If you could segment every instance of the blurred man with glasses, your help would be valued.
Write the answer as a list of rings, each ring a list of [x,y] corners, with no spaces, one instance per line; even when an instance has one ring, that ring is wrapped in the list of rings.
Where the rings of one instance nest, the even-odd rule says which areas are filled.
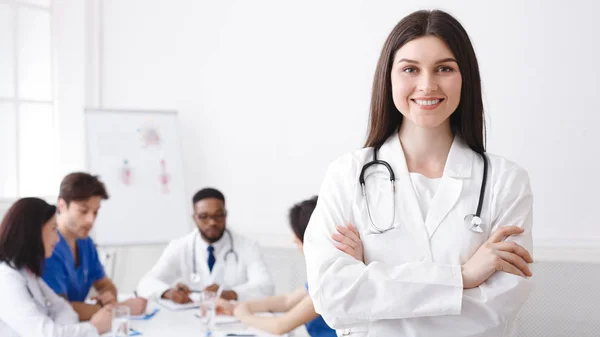
[[[228,230],[226,225],[227,213],[224,194],[214,188],[206,188],[197,192],[192,199],[193,207],[193,220],[197,228],[185,236],[170,242],[155,265],[141,280],[137,290],[138,295],[149,298],[164,298],[180,304],[192,302],[192,293],[204,291],[213,291],[226,300],[246,300],[273,295],[274,286],[263,259],[258,245],[247,238]]]

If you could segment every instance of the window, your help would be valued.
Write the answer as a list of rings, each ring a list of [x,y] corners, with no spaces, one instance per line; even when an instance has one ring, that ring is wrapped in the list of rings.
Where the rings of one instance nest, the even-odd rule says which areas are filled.
[[[58,158],[54,78],[55,78],[51,23],[52,17],[51,0],[0,0],[0,199],[13,199],[26,196],[55,196],[58,188],[57,171]]]

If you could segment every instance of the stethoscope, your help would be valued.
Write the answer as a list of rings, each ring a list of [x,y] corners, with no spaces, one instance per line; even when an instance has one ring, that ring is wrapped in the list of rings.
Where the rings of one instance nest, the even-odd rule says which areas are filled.
[[[387,161],[377,159],[377,153],[380,147],[375,147],[374,152],[373,161],[367,163],[362,167],[359,178],[359,181],[361,185],[362,193],[365,199],[367,211],[372,227],[380,234],[384,233],[394,228],[395,210],[396,210],[395,203],[395,198],[393,198],[393,210],[392,223],[386,229],[380,229],[373,221],[369,206],[368,195],[366,192],[364,175],[366,170],[373,165],[383,165],[389,171],[391,185],[392,195],[395,195],[395,175],[393,170]],[[485,191],[485,186],[487,182],[487,177],[488,163],[485,153],[480,153],[483,159],[484,166],[483,171],[483,175],[476,214],[467,214],[464,218],[465,225],[471,230],[478,233],[482,233],[484,231],[481,227],[482,223],[481,217],[481,211],[483,203]]]
[[[47,314],[50,312],[51,307],[51,303],[47,296],[46,295],[39,281],[39,279],[36,280],[37,284],[37,287],[43,299],[41,302],[35,297],[30,287],[29,281],[25,275],[24,275],[26,283],[26,287],[31,297],[43,307],[45,307]]]
[[[201,278],[200,274],[197,272],[196,259],[196,240],[199,235],[195,235],[193,242],[193,252],[192,256],[193,270],[190,276],[190,280],[195,283],[200,282]],[[227,262],[230,254],[232,254],[235,260],[236,265],[238,262],[238,256],[234,249],[234,243],[233,238],[231,234],[228,230],[225,230],[229,238],[230,244],[230,249],[226,252],[224,257],[224,261]]]

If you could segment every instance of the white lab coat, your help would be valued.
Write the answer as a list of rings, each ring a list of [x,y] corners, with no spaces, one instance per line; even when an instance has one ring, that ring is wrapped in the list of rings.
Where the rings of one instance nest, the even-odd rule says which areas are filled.
[[[532,194],[527,171],[502,157],[489,154],[488,179],[482,213],[483,233],[472,232],[464,223],[464,216],[476,212],[483,171],[483,160],[457,136],[452,145],[443,174],[424,222],[412,184],[400,142],[395,132],[379,150],[379,158],[388,162],[396,174],[394,229],[382,234],[376,234],[370,223],[359,181],[359,174],[363,165],[373,159],[373,148],[361,149],[340,157],[330,164],[320,191],[319,200],[305,234],[304,243],[309,289],[316,309],[330,326],[342,334],[377,336],[480,336],[492,337],[507,336],[511,323],[531,292],[533,280],[498,271],[479,287],[463,291],[461,268],[493,231],[502,226],[518,226],[525,229],[524,233],[507,239],[519,243],[532,254]],[[375,165],[365,175],[371,213],[376,225],[381,228],[391,225],[393,205],[388,171],[381,165]],[[364,248],[365,264],[336,249],[331,238],[336,226],[348,223],[354,224],[359,231]]]
[[[0,262],[0,336],[5,337],[98,337],[97,329],[91,323],[79,323],[78,316],[67,301],[55,294],[51,288],[40,278],[25,270],[15,270],[3,262]]]
[[[197,229],[183,237],[170,242],[155,265],[141,280],[138,287],[138,295],[148,298],[158,298],[166,291],[174,286],[179,282],[184,283],[194,290],[201,290],[214,283],[224,286],[223,290],[234,290],[237,294],[240,301],[273,295],[274,285],[262,257],[259,246],[254,242],[229,230],[233,239],[234,250],[238,258],[237,264],[234,254],[229,253],[225,261],[225,257],[231,246],[228,235],[226,232],[219,241],[213,244],[216,261],[211,274],[209,270],[207,261],[208,257],[207,249],[208,245],[201,237]],[[196,270],[200,277],[200,282],[192,281],[194,244],[196,248]]]

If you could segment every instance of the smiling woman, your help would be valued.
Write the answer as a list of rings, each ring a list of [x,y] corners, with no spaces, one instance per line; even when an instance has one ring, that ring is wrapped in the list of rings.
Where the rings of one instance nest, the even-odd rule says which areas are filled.
[[[371,104],[369,132],[365,148],[345,154],[331,163],[322,184],[318,203],[307,228],[304,244],[309,289],[317,312],[321,314],[329,326],[342,330],[341,334],[363,333],[371,335],[418,336],[504,336],[531,291],[530,272],[532,241],[532,194],[527,172],[516,164],[496,155],[485,153],[482,96],[477,59],[467,33],[456,19],[441,10],[415,12],[402,19],[390,33],[384,45],[375,74]],[[360,237],[349,240],[340,237],[347,223]],[[477,205],[476,217],[464,216]],[[362,253],[349,254],[348,246]]]
[[[450,117],[459,105],[462,80],[459,67],[453,54],[441,38],[434,36],[427,36],[410,41],[398,50],[395,56],[391,73],[392,93],[394,104],[402,114],[404,125],[414,124],[419,127],[426,128],[440,128],[449,131]]]

